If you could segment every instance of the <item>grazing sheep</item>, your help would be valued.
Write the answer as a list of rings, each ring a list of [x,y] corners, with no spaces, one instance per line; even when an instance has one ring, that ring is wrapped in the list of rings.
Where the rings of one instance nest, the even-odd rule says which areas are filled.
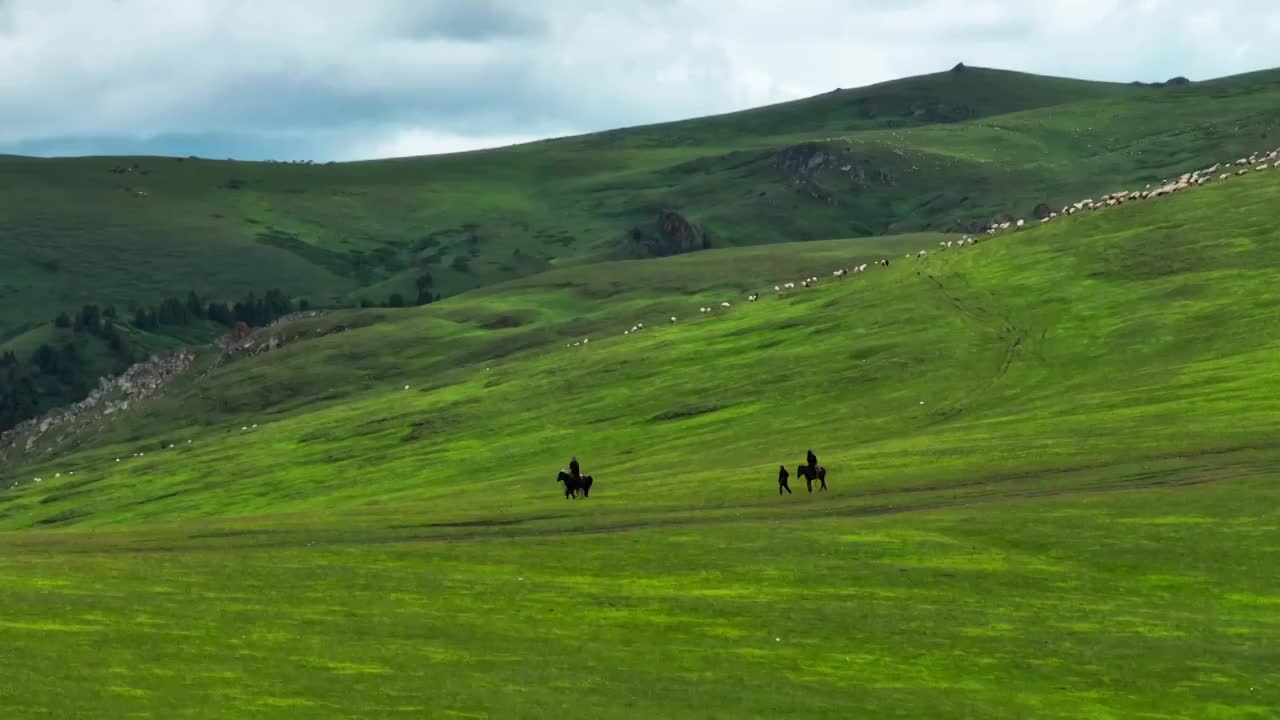
[[[726,301],[721,303],[721,307],[725,307],[726,308],[731,307],[730,303]]]
[[[928,251],[924,250],[920,250],[917,254],[917,258],[922,258],[926,256]]]
[[[1020,229],[1024,227],[1025,223],[1026,222],[1022,219],[1018,219],[1016,222],[1016,228]]]
[[[677,317],[675,316],[671,316],[670,318],[670,322],[674,325],[677,321]]]

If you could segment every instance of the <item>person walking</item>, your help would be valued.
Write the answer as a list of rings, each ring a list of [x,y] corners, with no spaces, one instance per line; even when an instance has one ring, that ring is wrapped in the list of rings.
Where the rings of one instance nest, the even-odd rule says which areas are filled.
[[[778,480],[779,486],[779,495],[782,495],[784,490],[790,495],[792,492],[788,485],[789,473],[784,465],[780,465],[779,468]]]

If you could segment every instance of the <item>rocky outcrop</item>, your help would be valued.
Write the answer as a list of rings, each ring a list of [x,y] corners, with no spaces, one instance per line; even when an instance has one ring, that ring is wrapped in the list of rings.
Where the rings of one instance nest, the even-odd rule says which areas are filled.
[[[627,234],[626,243],[631,253],[643,257],[662,257],[692,252],[709,248],[711,243],[708,233],[700,226],[674,210],[665,209],[659,212],[653,224],[633,227]]]
[[[0,435],[0,461],[10,461],[19,454],[53,453],[82,432],[100,429],[159,394],[175,379],[193,367],[196,357],[193,351],[185,349],[164,357],[156,356],[131,366],[120,375],[100,378],[97,387],[82,401],[49,412],[42,416],[25,421]]]
[[[347,327],[341,324],[328,328],[318,328],[309,334],[298,327],[289,327],[298,321],[320,317],[321,313],[317,311],[306,311],[283,316],[256,332],[243,323],[238,323],[231,333],[218,339],[215,344],[219,351],[219,356],[201,378],[228,363],[272,352],[296,340],[314,338],[346,331]]]
[[[1042,202],[1036,205],[1032,213],[1035,218],[1041,220],[1050,217],[1053,211],[1047,204]]]
[[[838,205],[837,187],[850,187],[855,190],[865,190],[873,184],[896,185],[897,177],[885,168],[873,167],[869,161],[850,152],[837,144],[827,144],[816,142],[805,142],[785,148],[773,155],[772,164],[786,176],[787,180],[798,192],[829,205]]]

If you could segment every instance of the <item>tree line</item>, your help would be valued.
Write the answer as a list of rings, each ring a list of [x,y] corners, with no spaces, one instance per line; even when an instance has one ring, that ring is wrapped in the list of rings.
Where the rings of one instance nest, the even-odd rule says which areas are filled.
[[[53,320],[53,326],[60,331],[58,341],[43,343],[25,358],[12,351],[0,354],[0,432],[60,405],[85,399],[101,374],[121,372],[136,361],[136,349],[127,340],[128,326],[147,333],[162,333],[168,328],[207,328],[212,336],[218,326],[230,328],[242,323],[252,327],[263,327],[293,312],[311,310],[311,303],[305,299],[294,299],[279,289],[271,289],[260,295],[252,293],[230,302],[205,298],[193,290],[185,298],[170,297],[151,305],[131,305],[124,314],[113,305],[86,304],[74,313],[60,312]],[[423,305],[438,299],[431,275],[426,273],[416,279],[416,305]],[[88,349],[87,344],[93,338],[100,339],[108,351],[106,359]],[[409,304],[403,295],[393,292],[384,303],[390,307],[404,307]],[[360,306],[371,307],[376,303],[361,299]]]
[[[113,305],[86,304],[74,313],[60,312],[51,324],[60,331],[57,341],[42,343],[26,358],[10,350],[0,355],[0,431],[60,405],[81,400],[89,394],[102,373],[120,373],[136,361],[137,349],[126,340],[128,326],[150,333],[162,332],[167,328],[208,326],[211,335],[217,326],[232,327],[241,322],[251,326],[264,326],[296,310],[307,310],[311,306],[307,300],[296,301],[278,289],[272,289],[261,295],[251,293],[234,302],[206,300],[191,290],[184,299],[169,297],[154,305],[136,306],[125,318]],[[88,348],[93,338],[100,339],[108,351],[106,358]]]

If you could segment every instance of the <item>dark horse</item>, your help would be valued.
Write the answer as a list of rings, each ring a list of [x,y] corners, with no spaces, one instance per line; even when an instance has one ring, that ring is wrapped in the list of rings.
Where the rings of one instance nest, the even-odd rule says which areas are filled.
[[[813,492],[813,483],[816,479],[820,484],[820,491],[827,491],[827,485],[825,479],[826,475],[826,471],[825,467],[820,465],[815,466],[801,465],[797,468],[797,475],[805,478],[807,487],[809,492]]]
[[[568,472],[562,470],[558,474],[557,480],[564,485],[564,492],[566,500],[575,498],[580,490],[584,498],[589,497],[589,492],[593,482],[592,476],[588,475],[576,477]]]

